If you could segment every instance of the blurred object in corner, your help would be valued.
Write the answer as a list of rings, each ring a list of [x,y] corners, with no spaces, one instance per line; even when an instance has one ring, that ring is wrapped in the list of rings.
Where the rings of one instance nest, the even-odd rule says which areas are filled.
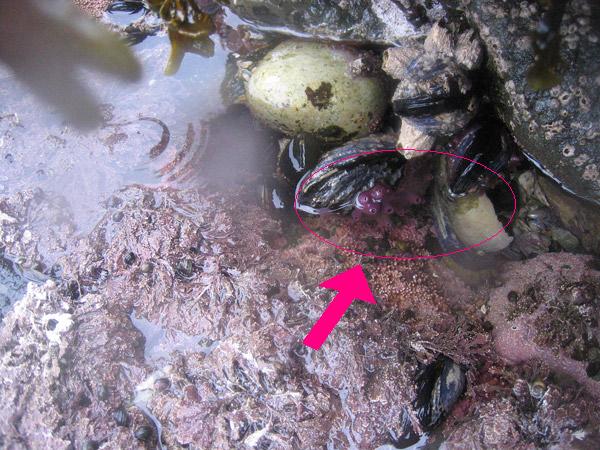
[[[141,75],[141,68],[130,49],[120,41],[119,37],[106,30],[103,26],[84,16],[73,8],[70,3],[62,0],[20,0],[12,2],[4,2],[0,16],[0,60],[11,68],[19,80],[26,84],[35,94],[59,109],[70,123],[82,129],[89,129],[100,123],[101,115],[97,101],[77,76],[80,66],[105,72],[127,81],[137,81]]]

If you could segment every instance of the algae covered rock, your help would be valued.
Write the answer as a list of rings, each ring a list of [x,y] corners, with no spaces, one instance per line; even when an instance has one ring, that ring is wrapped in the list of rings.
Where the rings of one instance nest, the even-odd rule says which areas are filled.
[[[253,71],[248,81],[246,94],[248,105],[255,116],[270,126],[290,135],[304,132],[316,134],[327,140],[338,141],[366,135],[375,130],[378,126],[387,104],[384,86],[378,77],[353,73],[352,63],[361,57],[360,52],[346,46],[291,40],[279,45],[265,56]]]
[[[494,345],[499,355],[510,364],[532,363],[545,366],[552,371],[575,379],[592,397],[600,398],[600,348],[598,341],[600,334],[597,321],[600,286],[596,260],[590,257],[562,252],[545,254],[524,262],[509,263],[501,277],[500,286],[492,290],[488,304],[489,312],[488,318],[494,327],[493,333]]]

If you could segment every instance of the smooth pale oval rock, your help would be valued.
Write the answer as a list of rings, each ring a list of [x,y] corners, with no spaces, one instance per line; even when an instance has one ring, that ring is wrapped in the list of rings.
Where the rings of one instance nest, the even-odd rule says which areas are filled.
[[[304,41],[290,40],[279,45],[265,56],[253,71],[247,85],[247,103],[254,115],[268,125],[290,135],[301,133],[311,133],[331,141],[340,141],[367,135],[377,128],[387,106],[385,91],[381,79],[372,76],[354,75],[351,69],[351,63],[360,57],[360,52],[345,46]]]

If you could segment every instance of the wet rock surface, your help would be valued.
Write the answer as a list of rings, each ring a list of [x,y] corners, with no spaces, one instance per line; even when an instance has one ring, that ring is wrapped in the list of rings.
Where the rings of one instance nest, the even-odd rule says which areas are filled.
[[[13,261],[2,256],[0,256],[0,319],[4,316],[5,312],[9,310],[13,303],[18,300],[24,295],[27,282],[19,268]]]
[[[464,2],[465,13],[477,29],[487,48],[489,67],[497,78],[495,82],[495,103],[499,113],[514,135],[519,145],[567,188],[578,195],[596,202],[600,202],[599,149],[600,143],[599,77],[600,67],[598,56],[600,37],[598,25],[600,16],[597,3],[589,0],[574,0],[567,3],[560,30],[560,63],[557,68],[561,79],[557,86],[545,91],[534,91],[527,81],[527,72],[535,60],[532,38],[544,11],[537,2]]]
[[[3,382],[3,399],[22,395],[19,418],[6,414],[0,423],[4,441],[9,447],[25,441],[33,446],[78,447],[90,441],[109,447],[156,446],[159,435],[168,449],[189,445],[207,448],[287,448],[328,445],[363,448],[405,442],[423,430],[413,405],[417,392],[417,380],[424,367],[443,354],[466,372],[467,392],[447,406],[447,416],[440,429],[448,444],[474,441],[481,445],[535,442],[537,430],[529,429],[540,419],[511,396],[512,383],[528,369],[509,369],[496,359],[490,328],[480,309],[486,290],[474,291],[451,279],[443,265],[423,262],[362,262],[379,305],[354,305],[318,353],[304,346],[301,341],[332,296],[316,287],[319,282],[358,262],[343,255],[269,216],[240,190],[226,195],[209,190],[179,192],[166,188],[154,189],[131,187],[119,193],[122,219],[115,223],[112,208],[89,236],[62,259],[62,281],[30,286],[28,294],[18,302],[3,323],[0,345],[5,349],[1,370],[13,379],[31,379],[25,388]],[[317,220],[342,245],[359,247],[379,235],[370,225],[353,222],[351,218],[326,217]],[[428,252],[422,247],[430,232],[427,215],[416,214],[416,219],[394,229],[393,239],[415,252]],[[562,439],[564,426],[574,432],[592,422],[594,407],[581,397],[572,397],[569,404],[579,415],[569,419],[568,426],[548,419],[547,427]],[[543,415],[553,414],[566,404],[557,400],[544,406]],[[475,426],[487,429],[479,438],[465,436]],[[559,399],[569,393],[548,380]],[[128,419],[116,421],[115,411],[125,411]],[[494,414],[490,401],[507,414]],[[68,280],[77,282],[75,294]]]
[[[77,245],[77,237],[75,233],[75,225],[68,204],[63,197],[48,193],[40,189],[32,189],[19,192],[0,200],[0,214],[3,219],[0,234],[3,243],[12,255],[20,255],[19,263],[23,268],[36,270],[43,273],[60,275],[60,266],[55,266],[61,254]]]
[[[223,2],[240,17],[257,24],[272,27],[281,27],[280,31],[286,33],[295,32],[311,36],[342,40],[366,42],[382,44],[392,44],[408,37],[422,36],[427,30],[430,19],[442,17],[444,13],[439,2],[377,0],[373,1],[361,0],[353,0],[341,2],[331,1],[297,0],[288,2],[247,0],[234,0]]]
[[[82,233],[63,196],[47,188],[30,190],[13,187],[23,166],[11,167],[11,193],[0,197],[0,245],[13,264],[6,272],[17,288],[0,326],[0,395],[11,407],[0,410],[0,446],[11,448],[378,448],[403,448],[420,440],[446,448],[598,447],[598,262],[590,257],[561,253],[496,268],[495,276],[481,286],[466,286],[440,261],[401,261],[358,258],[319,243],[283,212],[276,216],[261,206],[256,192],[272,140],[243,113],[226,111],[227,122],[189,122],[181,104],[163,100],[173,92],[188,96],[190,82],[173,79],[161,96],[139,94],[157,81],[150,77],[131,102],[107,108],[107,122],[116,123],[92,136],[75,138],[68,127],[52,138],[34,116],[4,116],[2,151],[21,162],[26,160],[30,134],[37,145],[62,158],[74,152],[73,141],[84,147],[97,138],[103,143],[93,150],[104,156],[123,149],[125,140],[138,136],[142,145],[128,143],[127,162],[136,157],[147,170],[148,152],[160,159],[150,166],[150,176],[104,186],[102,207],[91,205],[102,216]],[[433,237],[431,213],[418,201],[405,204],[405,214],[392,218],[386,230],[344,215],[305,219],[312,228],[341,246],[384,255],[429,255]],[[303,338],[331,300],[334,293],[317,288],[319,283],[358,263],[363,266],[378,305],[354,304],[317,353],[302,344]],[[140,122],[138,103],[162,113]],[[340,2],[330,9],[334,21],[339,11],[365,2]],[[385,2],[373,2],[356,21],[372,20],[372,8]],[[89,174],[75,163],[73,186]],[[44,274],[38,280],[18,276],[19,272]],[[145,57],[162,66],[156,52],[147,51]],[[52,165],[63,180],[69,181],[61,164]],[[342,38],[360,39],[355,28]],[[9,92],[12,85],[2,78],[2,92]],[[153,126],[147,137],[143,125]],[[306,2],[285,2],[300,7]]]

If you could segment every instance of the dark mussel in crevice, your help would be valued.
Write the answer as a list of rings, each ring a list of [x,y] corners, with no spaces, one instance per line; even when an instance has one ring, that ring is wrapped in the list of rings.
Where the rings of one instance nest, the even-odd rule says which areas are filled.
[[[481,164],[499,174],[507,169],[509,161],[516,151],[516,146],[504,125],[500,121],[487,119],[470,124],[466,129],[456,134],[446,147],[448,153],[467,158],[472,161],[460,158],[444,157],[445,171],[445,181],[449,196],[461,196],[473,191],[491,188],[500,182],[499,178],[488,170],[480,165]]]
[[[466,379],[465,372],[461,366],[448,357],[440,355],[437,359],[423,367],[416,378],[416,397],[413,402],[416,415],[423,429],[430,430],[436,427],[452,409],[466,388]]]
[[[429,66],[423,66],[422,59],[417,59],[407,68],[407,72],[418,75],[419,85],[417,90],[415,86],[400,84],[393,100],[393,108],[395,113],[402,117],[411,117],[432,116],[453,111],[459,109],[467,109],[471,100],[469,96],[471,92],[471,83],[465,74],[455,65],[450,67],[455,70],[449,70],[449,62],[440,60],[433,60]]]
[[[305,133],[288,138],[279,139],[279,150],[275,156],[276,164],[274,170],[268,170],[264,177],[264,181],[260,188],[262,202],[265,207],[291,212],[294,199],[294,188],[300,179],[309,171],[316,166],[320,158],[331,146],[312,134]]]
[[[309,134],[301,134],[293,137],[288,140],[283,140],[277,159],[277,176],[294,187],[306,172],[316,166],[319,160],[325,151],[332,146],[327,144],[316,136]]]

